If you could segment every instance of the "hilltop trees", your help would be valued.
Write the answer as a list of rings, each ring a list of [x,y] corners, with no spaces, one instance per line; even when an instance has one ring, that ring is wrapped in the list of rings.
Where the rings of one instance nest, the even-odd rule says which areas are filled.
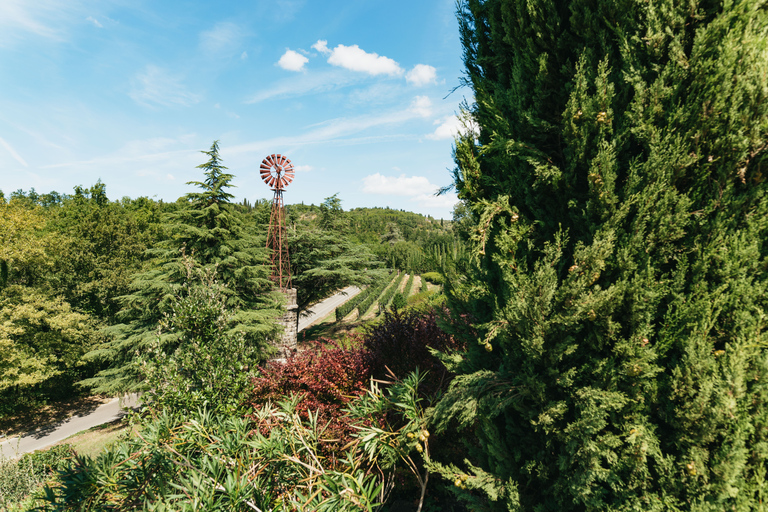
[[[457,140],[455,184],[476,225],[471,235],[478,264],[469,279],[448,284],[455,318],[469,319],[474,325],[456,324],[453,329],[468,342],[468,353],[454,369],[459,375],[435,413],[439,429],[458,426],[472,431],[475,466],[444,466],[441,471],[458,482],[455,491],[474,503],[473,510],[754,510],[765,498],[765,477],[768,454],[768,345],[766,322],[768,263],[768,205],[765,179],[768,162],[768,11],[762,1],[690,2],[464,0],[458,7],[468,82],[476,98],[468,113],[481,129]]]

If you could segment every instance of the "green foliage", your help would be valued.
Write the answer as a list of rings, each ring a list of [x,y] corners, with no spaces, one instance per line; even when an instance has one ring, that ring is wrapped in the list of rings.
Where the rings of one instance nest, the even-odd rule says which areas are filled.
[[[219,283],[213,270],[197,268],[191,258],[186,258],[187,277],[177,296],[172,299],[169,311],[161,321],[157,338],[137,360],[138,373],[147,387],[141,398],[145,405],[156,410],[186,411],[204,408],[219,414],[233,414],[241,410],[252,379],[257,375],[256,370],[261,354],[255,347],[246,343],[244,333],[227,331],[232,316],[226,305],[225,288]],[[172,339],[162,337],[161,333],[173,334]]]
[[[327,231],[339,231],[343,229],[344,225],[344,212],[341,206],[341,199],[337,198],[338,194],[334,194],[333,196],[326,198],[319,208],[320,212],[319,223],[320,228]]]
[[[144,420],[139,435],[115,444],[95,459],[77,458],[71,467],[61,472],[57,484],[46,488],[46,503],[40,510],[169,510],[286,511],[295,510],[346,511],[375,510],[385,501],[392,472],[399,461],[406,461],[426,488],[426,476],[414,451],[429,456],[428,432],[424,432],[425,414],[418,393],[418,377],[411,377],[402,384],[390,387],[386,394],[374,385],[368,394],[349,405],[351,416],[357,420],[358,439],[330,458],[318,450],[325,436],[325,428],[314,413],[303,418],[297,411],[299,397],[293,395],[273,404],[265,404],[255,412],[252,421],[198,410],[175,415],[168,411]],[[384,415],[394,409],[403,420],[396,425],[371,423],[372,415]]]
[[[398,310],[402,309],[407,305],[407,301],[403,292],[397,292],[392,299],[391,305],[394,310]]]
[[[73,310],[68,303],[57,297],[51,296],[37,289],[18,285],[12,285],[0,290],[0,392],[12,389],[18,402],[35,387],[48,382],[60,387],[71,387],[72,382],[82,377],[80,371],[84,365],[80,358],[100,340],[95,323],[91,317]]]
[[[459,13],[468,79],[476,101],[466,112],[480,129],[457,140],[455,183],[475,225],[469,234],[476,266],[445,284],[455,319],[468,318],[471,325],[456,323],[452,329],[468,343],[467,355],[453,367],[460,374],[435,411],[436,429],[462,428],[473,449],[469,464],[442,467],[443,475],[468,474],[457,491],[472,501],[473,510],[757,510],[763,506],[765,466],[768,455],[768,341],[765,318],[768,277],[768,205],[764,175],[768,159],[768,10],[758,1],[666,3],[555,1],[469,0],[460,3]]]
[[[362,286],[369,285],[379,273],[380,262],[362,245],[352,244],[337,233],[301,228],[289,229],[287,240],[293,285],[297,290],[297,303],[300,312],[304,312],[318,302],[328,297],[337,291],[351,285]]]
[[[444,277],[440,273],[436,272],[428,272],[421,275],[422,280],[433,284],[440,285],[444,284]]]
[[[110,326],[107,332],[113,339],[88,354],[88,359],[109,362],[112,366],[82,383],[98,392],[115,393],[142,387],[136,372],[135,359],[155,343],[157,326],[164,313],[168,312],[186,277],[185,255],[192,257],[200,266],[215,270],[227,308],[232,314],[226,330],[231,333],[244,332],[247,343],[261,351],[263,358],[271,350],[269,340],[275,336],[278,328],[273,320],[279,313],[279,297],[268,294],[272,288],[264,239],[256,234],[256,227],[246,224],[243,214],[227,201],[232,196],[226,191],[233,176],[224,172],[218,153],[218,146],[215,141],[210,150],[202,152],[209,156],[209,161],[199,167],[205,170],[206,180],[193,183],[203,191],[188,194],[178,202],[178,209],[168,214],[166,228],[172,237],[157,244],[148,254],[153,257],[151,266],[133,276],[131,293],[120,298],[123,307],[118,316],[120,323]],[[164,332],[160,344],[173,343],[175,334]]]
[[[21,501],[31,494],[39,490],[44,482],[48,480],[56,471],[65,469],[72,454],[71,445],[61,444],[44,451],[37,451],[22,455],[18,460],[0,458],[0,509],[5,510],[12,510],[12,507],[21,505]]]
[[[146,251],[163,237],[161,216],[167,206],[145,198],[133,200],[109,201],[106,195],[106,186],[99,181],[89,189],[75,187],[75,194],[64,198],[46,208],[48,229],[59,235],[59,241],[52,252],[56,257],[55,266],[45,277],[47,286],[62,294],[73,307],[91,314],[107,323],[114,323],[120,307],[118,298],[129,293],[133,274],[139,272],[147,259]]]

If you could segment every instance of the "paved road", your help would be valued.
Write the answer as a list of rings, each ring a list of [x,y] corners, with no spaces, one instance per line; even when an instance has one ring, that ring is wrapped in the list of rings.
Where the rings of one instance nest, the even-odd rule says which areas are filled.
[[[313,314],[300,318],[298,324],[298,332],[312,325],[313,323],[322,319],[330,313],[336,308],[360,292],[359,288],[355,286],[351,286],[346,288],[334,295],[324,300],[312,307]]]
[[[0,458],[14,458],[26,453],[48,447],[77,433],[122,417],[128,413],[127,409],[138,406],[138,396],[134,394],[121,399],[115,398],[109,402],[98,407],[94,410],[80,415],[76,415],[64,421],[34,431],[20,437],[15,437],[0,443]]]

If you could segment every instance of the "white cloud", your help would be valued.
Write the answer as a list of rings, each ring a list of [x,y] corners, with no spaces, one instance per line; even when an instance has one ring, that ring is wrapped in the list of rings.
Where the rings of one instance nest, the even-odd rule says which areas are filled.
[[[439,120],[434,123],[439,125],[434,132],[426,136],[427,139],[436,140],[452,139],[457,137],[459,134],[464,135],[471,132],[476,134],[479,133],[479,128],[472,119],[463,120],[457,116],[451,116],[441,121]]]
[[[175,179],[175,177],[171,174],[170,173],[166,175],[166,179],[170,181],[176,180]]]
[[[234,53],[241,42],[243,34],[242,29],[236,24],[229,22],[219,22],[211,29],[200,33],[199,38],[200,49],[209,54]]]
[[[91,16],[89,16],[85,19],[88,21],[92,22],[95,26],[99,28],[103,28],[103,26],[98,20]]]
[[[404,173],[397,177],[384,176],[379,173],[376,173],[363,178],[363,192],[371,194],[383,194],[403,196],[415,196],[428,195],[436,191],[438,187],[430,183],[426,177],[420,176],[415,176],[407,177]]]
[[[143,72],[138,73],[132,81],[132,89],[128,94],[136,103],[147,106],[155,105],[170,106],[189,106],[200,101],[200,95],[189,92],[181,82],[181,78],[170,74],[165,70],[153,65],[147,65]]]
[[[429,208],[453,209],[453,208],[459,201],[455,193],[448,193],[443,195],[438,196],[434,194],[421,194],[415,197],[413,200],[418,203],[420,207]]]
[[[243,60],[246,60],[248,57],[248,53],[245,51],[243,51],[240,57],[242,61]]]
[[[0,145],[4,147],[13,158],[18,162],[25,167],[29,167],[27,163],[16,151],[10,144],[0,137]]]
[[[373,53],[366,52],[357,45],[347,46],[339,44],[333,50],[329,50],[327,46],[327,41],[320,40],[311,47],[330,56],[327,58],[330,64],[350,70],[369,74],[375,76],[380,75],[399,76],[404,72],[397,62],[392,59]]]
[[[421,117],[429,117],[431,113],[431,109],[432,103],[428,96],[416,96],[412,102],[410,106],[411,111],[417,115]]]
[[[327,46],[327,41],[325,40],[319,40],[314,44],[313,43],[312,48],[315,49],[321,53],[327,54],[331,53],[331,51]]]
[[[276,65],[286,70],[295,71],[302,71],[305,65],[308,61],[307,57],[295,51],[288,49],[281,57]]]
[[[309,172],[315,169],[313,168],[315,167],[308,165],[298,165],[294,167],[297,172]]]
[[[406,81],[418,87],[424,86],[436,82],[436,69],[431,66],[423,64],[417,64],[413,69],[406,74]]]

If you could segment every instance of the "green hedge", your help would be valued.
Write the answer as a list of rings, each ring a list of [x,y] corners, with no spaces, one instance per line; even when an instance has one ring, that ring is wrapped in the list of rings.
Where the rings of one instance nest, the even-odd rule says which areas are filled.
[[[405,277],[404,272],[394,278],[392,285],[386,289],[378,301],[378,311],[380,315],[389,304],[394,296],[399,290],[400,285]]]

